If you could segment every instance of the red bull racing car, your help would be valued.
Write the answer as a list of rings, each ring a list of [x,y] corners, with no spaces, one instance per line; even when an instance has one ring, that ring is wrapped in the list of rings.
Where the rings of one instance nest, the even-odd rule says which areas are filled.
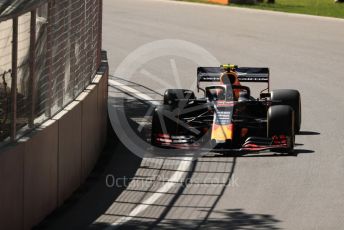
[[[218,67],[197,67],[197,92],[205,95],[197,99],[193,90],[183,89],[166,89],[163,100],[163,105],[156,107],[153,115],[151,141],[152,145],[165,148],[190,149],[207,149],[215,151],[240,152],[247,152],[269,150],[280,152],[292,153],[295,141],[295,133],[299,132],[301,127],[301,99],[300,94],[297,90],[283,89],[270,91],[269,68],[263,68],[239,67],[231,64]],[[247,82],[266,83],[267,87],[260,92],[258,98],[252,97],[250,88],[241,84]],[[202,89],[201,83],[209,84]]]

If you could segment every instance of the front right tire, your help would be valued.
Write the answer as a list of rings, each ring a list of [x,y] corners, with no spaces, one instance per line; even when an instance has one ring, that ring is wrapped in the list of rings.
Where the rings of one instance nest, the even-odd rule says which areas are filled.
[[[277,136],[278,137],[282,136],[283,135],[287,137],[287,148],[285,149],[277,150],[283,152],[292,153],[294,148],[295,139],[294,122],[294,111],[291,106],[285,105],[274,105],[269,108],[267,116],[267,133],[268,137],[272,138]]]
[[[273,101],[273,105],[289,105],[294,111],[294,129],[295,133],[299,133],[299,132],[301,128],[301,117],[302,119],[301,112],[301,97],[299,91],[290,89],[278,89],[280,90],[275,90],[271,91],[271,100]]]

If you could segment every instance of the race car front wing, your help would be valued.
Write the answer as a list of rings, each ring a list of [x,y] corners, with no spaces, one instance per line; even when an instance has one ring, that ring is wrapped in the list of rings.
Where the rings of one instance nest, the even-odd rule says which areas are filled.
[[[283,135],[279,136],[275,136],[271,138],[259,137],[248,137],[242,146],[238,148],[232,148],[230,144],[226,144],[213,145],[208,148],[204,147],[201,142],[197,142],[192,136],[181,136],[162,134],[158,134],[155,138],[155,146],[159,147],[189,150],[211,151],[218,152],[259,152],[267,150],[281,150],[290,148],[290,137]]]

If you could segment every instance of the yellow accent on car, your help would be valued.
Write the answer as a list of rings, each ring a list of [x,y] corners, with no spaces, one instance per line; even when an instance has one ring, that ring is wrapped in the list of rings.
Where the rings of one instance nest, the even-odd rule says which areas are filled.
[[[226,69],[230,69],[230,70],[238,68],[238,66],[233,64],[224,64],[220,66],[221,68]]]

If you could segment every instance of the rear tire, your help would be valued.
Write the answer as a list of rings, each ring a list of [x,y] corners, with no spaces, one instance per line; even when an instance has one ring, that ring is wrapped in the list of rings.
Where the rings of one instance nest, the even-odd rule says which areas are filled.
[[[195,95],[193,91],[192,90],[182,89],[167,89],[164,94],[164,105],[170,105],[174,107],[181,107],[183,108],[193,100],[195,99]]]
[[[279,150],[277,151],[283,152],[292,153],[294,148],[295,139],[294,124],[294,113],[293,108],[287,105],[274,105],[269,108],[267,116],[267,133],[268,137],[273,138],[271,137],[283,135],[287,136],[288,143],[288,148]]]
[[[276,102],[273,102],[273,105],[289,105],[294,111],[294,121],[295,121],[294,125],[294,129],[295,133],[299,133],[299,132],[301,128],[301,118],[302,120],[301,111],[301,97],[299,91],[295,90],[287,89],[282,89],[278,90],[275,90],[271,91],[271,100]]]
[[[170,121],[168,119],[164,119],[162,115],[164,111],[165,110],[169,110],[169,107],[171,106],[162,105],[164,106],[160,106],[155,109],[152,118],[151,139],[151,144],[154,146],[156,146],[156,135],[159,134],[168,134],[167,125],[171,125],[166,123]],[[162,124],[160,119],[162,119],[164,123],[164,124]],[[162,126],[164,125],[164,127]],[[160,116],[162,117],[159,117]]]

